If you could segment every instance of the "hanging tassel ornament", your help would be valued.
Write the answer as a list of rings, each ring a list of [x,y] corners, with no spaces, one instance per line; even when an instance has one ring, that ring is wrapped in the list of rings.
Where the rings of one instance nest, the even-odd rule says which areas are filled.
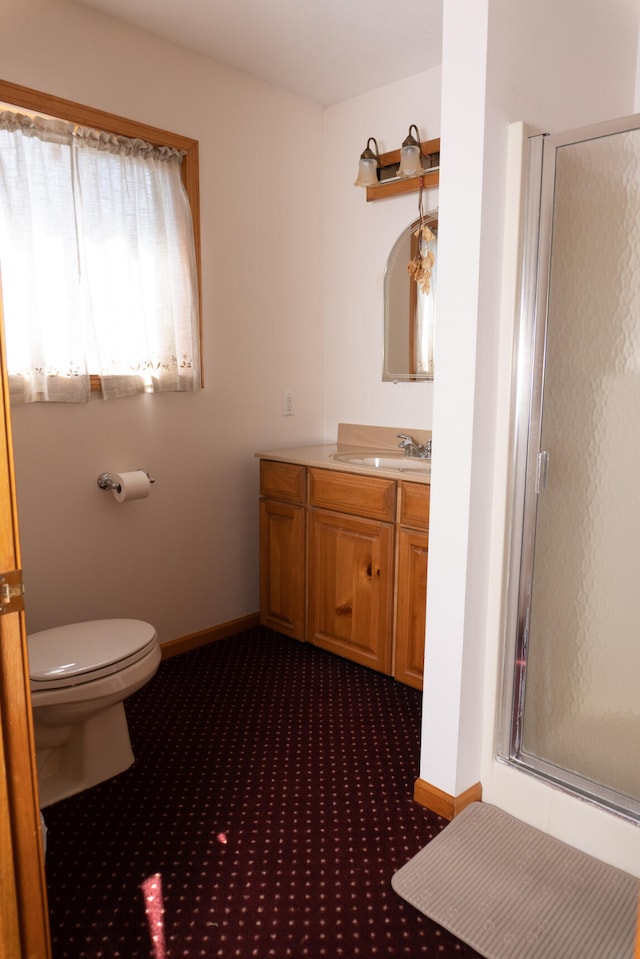
[[[414,280],[424,294],[429,294],[431,287],[431,279],[435,256],[429,244],[435,239],[435,235],[428,225],[425,216],[423,202],[423,181],[421,177],[419,193],[419,224],[413,235],[418,239],[416,254],[407,265],[407,270],[412,280]]]

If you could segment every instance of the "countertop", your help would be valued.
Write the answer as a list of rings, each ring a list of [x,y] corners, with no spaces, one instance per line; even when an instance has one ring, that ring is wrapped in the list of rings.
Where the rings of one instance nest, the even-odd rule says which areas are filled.
[[[379,447],[370,448],[340,443],[283,449],[262,451],[255,454],[257,458],[284,462],[299,465],[394,479],[398,479],[430,485],[430,471],[411,467],[411,457],[398,457],[398,467],[393,469],[383,469],[352,464],[332,458],[337,454],[364,454],[397,453],[397,450],[384,450]]]

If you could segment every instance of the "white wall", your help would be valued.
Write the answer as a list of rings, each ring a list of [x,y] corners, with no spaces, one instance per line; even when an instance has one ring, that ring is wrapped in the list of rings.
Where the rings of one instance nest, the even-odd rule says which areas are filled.
[[[205,390],[198,394],[163,394],[73,406],[34,405],[13,410],[19,512],[29,629],[35,630],[78,619],[122,615],[146,618],[157,626],[162,642],[219,624],[258,610],[257,465],[256,449],[299,444],[322,437],[322,191],[323,113],[322,108],[65,0],[4,0],[0,36],[2,78],[199,139],[200,145]],[[143,466],[158,479],[148,500],[119,505],[96,485],[98,474]],[[295,391],[295,416],[282,418],[280,395],[285,388]],[[241,143],[247,144],[246,160],[239,159]]]
[[[440,137],[440,71],[439,67],[328,108],[325,119],[325,298],[324,321],[325,345],[325,436],[333,440],[338,421],[429,430],[432,424],[433,383],[382,383],[382,365],[384,318],[383,287],[386,260],[396,239],[418,215],[418,193],[366,203],[365,189],[353,187],[359,157],[369,137],[376,137],[381,154],[400,147],[412,122],[418,126],[422,140]],[[438,206],[438,189],[425,193],[425,206],[430,209]]]
[[[440,208],[438,296],[438,369],[436,374],[433,428],[435,454],[432,472],[429,567],[422,752],[420,778],[451,795],[459,795],[480,779],[480,708],[483,694],[478,678],[482,674],[483,650],[477,636],[477,616],[482,614],[482,564],[472,571],[470,532],[473,505],[481,489],[472,481],[478,336],[479,283],[484,140],[483,136],[486,58],[486,15],[484,3],[466,5],[462,10],[445,2],[443,29],[442,134],[444,160],[440,185]],[[481,578],[474,594],[478,609],[470,613],[469,591],[474,588],[473,573]]]

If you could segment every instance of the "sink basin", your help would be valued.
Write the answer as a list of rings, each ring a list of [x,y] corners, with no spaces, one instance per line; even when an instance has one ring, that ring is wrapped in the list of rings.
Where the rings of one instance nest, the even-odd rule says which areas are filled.
[[[342,452],[331,455],[334,460],[352,465],[373,469],[399,471],[404,472],[431,473],[431,460],[407,457],[404,453],[397,453],[385,451]]]

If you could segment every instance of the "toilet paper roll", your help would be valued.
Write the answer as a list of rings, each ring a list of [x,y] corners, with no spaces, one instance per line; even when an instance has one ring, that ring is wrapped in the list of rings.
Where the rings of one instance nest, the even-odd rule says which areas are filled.
[[[114,498],[119,502],[123,502],[142,499],[146,498],[149,494],[151,487],[149,477],[144,470],[138,470],[117,474],[113,474],[113,481],[114,485],[113,492]]]

